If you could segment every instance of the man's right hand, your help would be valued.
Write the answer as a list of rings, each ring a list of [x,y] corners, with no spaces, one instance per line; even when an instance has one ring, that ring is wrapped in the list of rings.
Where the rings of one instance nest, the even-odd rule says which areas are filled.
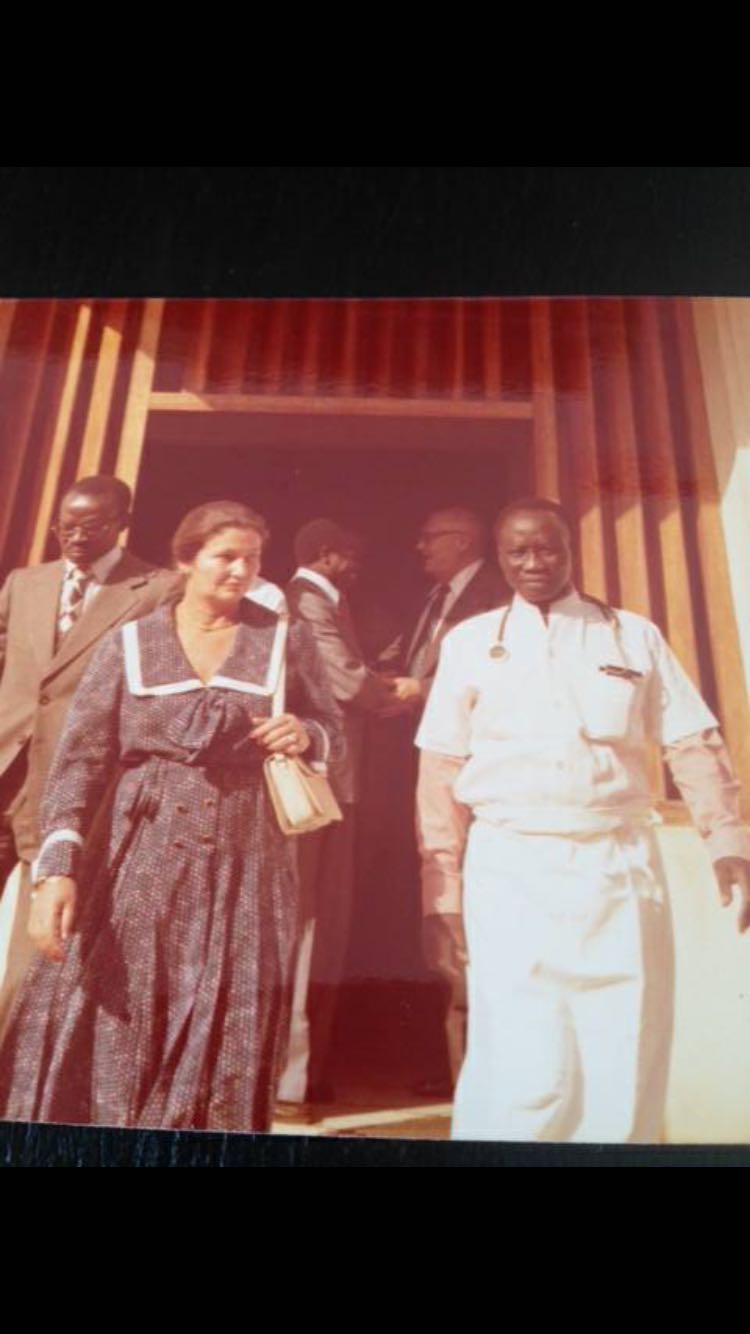
[[[459,912],[442,914],[434,913],[424,917],[422,923],[422,945],[423,955],[428,967],[452,983],[461,979],[468,963],[468,954],[462,916]]]
[[[65,957],[65,945],[71,933],[74,923],[77,893],[75,880],[65,876],[52,876],[42,881],[33,892],[28,928],[29,934],[36,948],[47,958],[60,963]]]

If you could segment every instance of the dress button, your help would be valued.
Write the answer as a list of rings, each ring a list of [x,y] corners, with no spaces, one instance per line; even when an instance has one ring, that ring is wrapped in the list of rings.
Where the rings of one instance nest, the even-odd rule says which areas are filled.
[[[179,839],[175,839],[172,845],[176,848],[181,849],[185,847],[184,841]]]
[[[210,835],[201,835],[201,842],[205,845],[213,845],[214,841]]]
[[[39,696],[39,702],[41,705],[45,705],[49,703],[49,697],[46,693]]]
[[[188,808],[185,804],[181,802],[177,802],[175,806],[175,810],[179,813],[186,813]]]
[[[209,808],[213,808],[216,804],[215,799],[211,797],[203,798],[203,803],[204,807]]]

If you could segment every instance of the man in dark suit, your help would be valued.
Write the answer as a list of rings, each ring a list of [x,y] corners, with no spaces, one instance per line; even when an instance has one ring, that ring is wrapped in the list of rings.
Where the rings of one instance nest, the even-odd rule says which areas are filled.
[[[78,480],[63,497],[54,531],[62,551],[60,560],[11,572],[0,591],[0,891],[16,862],[21,861],[21,885],[15,932],[0,1001],[0,1025],[18,974],[23,972],[29,955],[24,928],[30,883],[30,864],[38,849],[38,813],[46,779],[70,702],[93,652],[106,630],[152,611],[175,588],[175,575],[154,569],[120,546],[117,537],[128,526],[131,496],[127,485],[115,478],[99,476]]]
[[[416,546],[432,588],[400,637],[381,655],[380,664],[395,674],[391,682],[393,694],[392,713],[404,715],[398,724],[403,731],[401,751],[405,763],[400,767],[408,789],[394,794],[410,824],[401,842],[413,849],[414,800],[417,776],[417,754],[412,741],[437,669],[441,643],[446,633],[462,621],[502,605],[508,596],[508,588],[496,562],[485,559],[487,535],[484,523],[474,511],[461,507],[451,507],[430,513],[422,525]],[[450,1080],[441,1076],[424,1080],[415,1090],[427,1096],[450,1096],[463,1059],[466,1017],[465,959],[460,946],[461,934],[453,929],[453,920],[432,910],[422,918],[422,949],[426,963],[444,981],[445,1035]]]
[[[310,626],[336,698],[344,714],[347,749],[344,762],[330,774],[344,819],[299,840],[299,864],[303,910],[302,932],[296,975],[288,1059],[279,1090],[277,1112],[289,1119],[312,1119],[314,1104],[331,1100],[333,1095],[327,1065],[337,995],[347,948],[352,907],[355,813],[360,794],[360,772],[366,714],[378,712],[393,697],[390,685],[365,665],[345,593],[357,577],[361,545],[359,539],[328,519],[317,519],[306,524],[295,537],[295,555],[299,567],[285,591],[291,615],[303,618]]]
[[[424,521],[416,545],[425,574],[431,581],[429,593],[403,634],[381,657],[381,663],[398,673],[392,682],[394,698],[417,717],[426,699],[436,671],[442,639],[453,626],[464,620],[500,605],[507,596],[507,586],[495,561],[485,560],[486,530],[479,516],[469,509],[457,507],[434,512]]]

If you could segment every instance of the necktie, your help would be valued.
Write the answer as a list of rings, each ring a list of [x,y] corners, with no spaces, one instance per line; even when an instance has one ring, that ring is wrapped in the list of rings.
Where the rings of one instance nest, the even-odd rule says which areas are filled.
[[[58,644],[64,639],[81,615],[86,589],[91,580],[91,575],[83,570],[73,567],[66,576],[63,584],[57,626]]]
[[[443,609],[450,590],[449,584],[440,584],[431,593],[422,622],[409,654],[407,669],[409,676],[420,678],[424,674],[435,630],[442,617]]]

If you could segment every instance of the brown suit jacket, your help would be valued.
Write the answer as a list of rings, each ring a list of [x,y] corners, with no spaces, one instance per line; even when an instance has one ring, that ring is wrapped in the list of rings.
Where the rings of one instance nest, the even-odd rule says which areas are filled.
[[[56,625],[64,567],[63,560],[12,571],[0,592],[0,777],[26,749],[28,774],[15,804],[13,823],[18,852],[30,861],[38,849],[37,816],[46,778],[70,702],[96,646],[108,629],[148,613],[177,591],[177,577],[171,572],[154,568],[125,551],[96,597],[54,652]]]
[[[332,780],[340,800],[353,803],[360,796],[360,771],[365,715],[389,701],[388,687],[365,664],[345,595],[336,606],[320,587],[299,575],[287,585],[286,593],[291,614],[306,620],[311,628],[335,698],[344,715],[347,746],[345,760],[332,771]]]

